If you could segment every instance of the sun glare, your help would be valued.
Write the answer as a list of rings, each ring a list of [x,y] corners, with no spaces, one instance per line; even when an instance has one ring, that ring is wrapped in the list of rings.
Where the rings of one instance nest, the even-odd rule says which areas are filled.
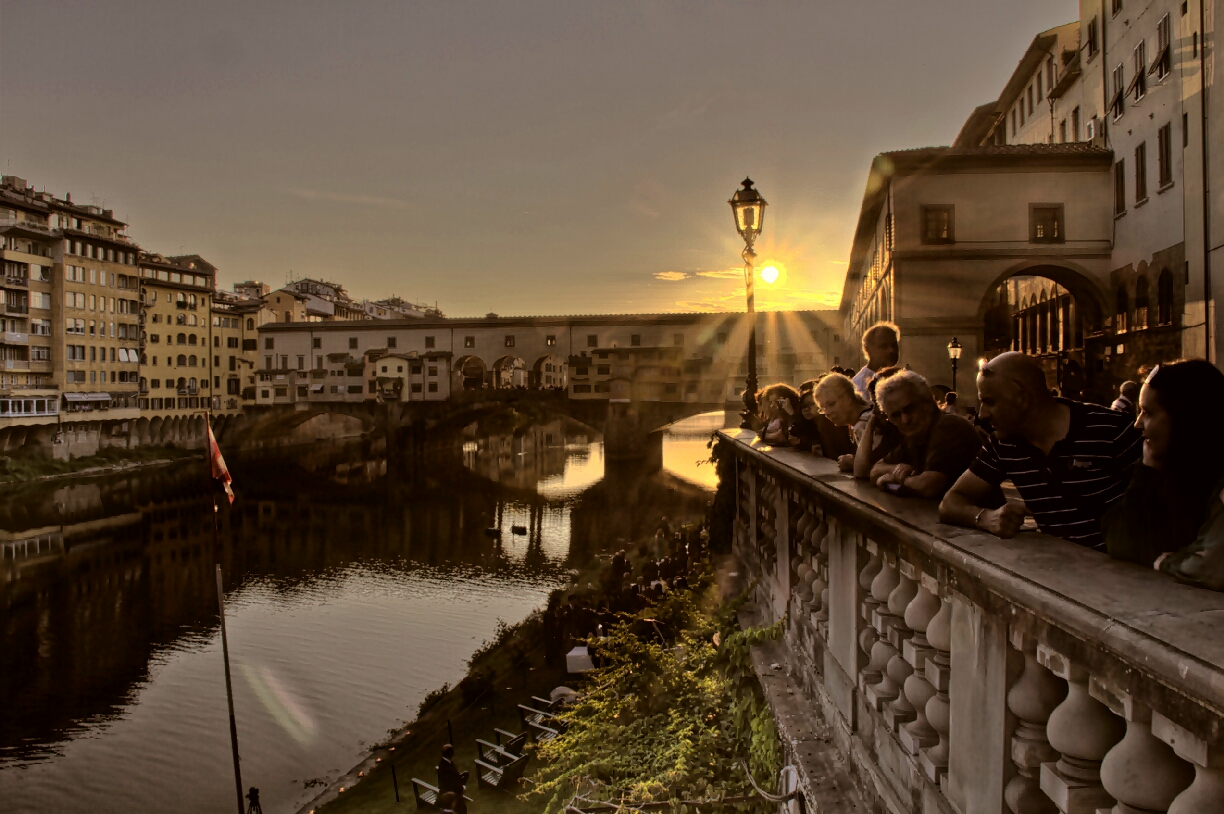
[[[777,281],[779,277],[779,271],[775,266],[770,265],[761,269],[761,277],[766,283],[771,285]]]

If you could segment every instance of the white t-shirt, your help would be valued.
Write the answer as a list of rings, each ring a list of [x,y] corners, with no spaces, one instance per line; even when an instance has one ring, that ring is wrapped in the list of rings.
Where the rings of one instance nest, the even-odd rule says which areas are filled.
[[[856,375],[851,379],[861,398],[870,405],[872,401],[868,386],[872,378],[877,372],[864,365]]]

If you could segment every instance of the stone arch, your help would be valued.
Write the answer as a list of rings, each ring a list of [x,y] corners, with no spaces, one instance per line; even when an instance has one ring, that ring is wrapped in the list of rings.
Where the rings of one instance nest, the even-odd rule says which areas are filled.
[[[163,428],[164,420],[162,416],[154,416],[149,422],[148,430],[150,442],[154,445],[159,445],[163,443]]]
[[[513,389],[528,386],[528,373],[525,360],[520,357],[508,354],[496,359],[491,368],[493,389]]]
[[[1150,293],[1150,284],[1146,275],[1140,274],[1136,280],[1135,289],[1134,309],[1136,318],[1136,328],[1146,328],[1149,323]]]
[[[456,360],[453,369],[457,383],[456,389],[471,390],[483,389],[486,385],[488,373],[488,365],[477,355],[465,355]]]
[[[1159,273],[1157,283],[1157,296],[1158,324],[1165,325],[1173,323],[1175,290],[1173,276],[1171,272],[1166,268]]]
[[[1085,325],[1099,326],[1104,315],[1108,313],[1105,304],[1111,300],[1106,290],[1096,281],[1091,273],[1076,264],[1062,261],[1055,263],[1043,260],[1029,260],[1015,264],[1001,273],[988,285],[979,305],[978,318],[984,318],[991,305],[993,292],[1010,279],[1019,276],[1043,277],[1057,284],[1074,298],[1085,320]]]
[[[133,434],[140,446],[147,446],[150,442],[150,421],[147,417],[141,416],[135,422],[133,429]]]
[[[532,366],[531,373],[531,386],[538,389],[565,388],[568,383],[568,366],[563,357],[550,353],[540,356]]]

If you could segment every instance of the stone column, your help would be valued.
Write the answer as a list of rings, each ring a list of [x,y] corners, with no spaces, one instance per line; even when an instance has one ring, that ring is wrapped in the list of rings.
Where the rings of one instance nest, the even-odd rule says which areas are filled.
[[[1061,755],[1057,761],[1042,763],[1040,775],[1040,787],[1053,801],[1062,814],[1096,814],[1097,808],[1111,808],[1115,801],[1102,786],[1100,780],[1100,763],[1109,751],[1123,736],[1125,728],[1123,721],[1090,695],[1088,689],[1089,676],[1084,668],[1045,645],[1039,645],[1037,652],[1038,663],[1069,683],[1067,697],[1052,711],[1047,724],[1047,735],[1050,745]]]
[[[1131,814],[1135,812],[1166,812],[1177,796],[1191,784],[1195,776],[1192,765],[1178,757],[1170,746],[1152,734],[1152,710],[1138,703],[1127,693],[1093,679],[1088,686],[1090,694],[1126,721],[1126,734],[1105,756],[1100,768],[1101,781],[1105,790],[1118,801],[1111,814]]]
[[[887,677],[897,688],[897,695],[882,712],[890,729],[896,732],[901,725],[916,719],[916,711],[904,693],[904,685],[913,672],[913,668],[902,656],[904,645],[913,636],[913,631],[905,622],[906,611],[918,594],[917,569],[911,564],[900,560],[899,565],[900,576],[898,586],[891,592],[888,602],[889,612],[895,616],[895,621],[888,633],[889,640],[896,652],[887,664],[886,671]]]
[[[1024,669],[1006,696],[1008,708],[1019,720],[1011,741],[1011,756],[1018,773],[1009,781],[1004,793],[1005,801],[1013,814],[1054,814],[1057,810],[1051,799],[1041,791],[1039,779],[1041,764],[1057,760],[1058,755],[1050,745],[1046,735],[1046,725],[1051,713],[1066,697],[1067,685],[1038,663],[1036,656],[1036,643],[1016,631],[1012,631],[1011,645],[1024,654]]]
[[[884,694],[869,694],[868,690],[884,682],[887,665],[895,651],[881,630],[880,617],[882,607],[887,615],[886,605],[888,597],[899,583],[899,576],[894,561],[890,564],[887,553],[876,550],[882,561],[882,567],[871,584],[871,597],[874,604],[864,603],[865,609],[871,613],[868,620],[878,636],[870,649],[870,662],[864,670],[865,681],[859,688],[866,694],[867,701],[879,711],[879,703],[893,700],[900,690],[890,684]],[[869,551],[874,545],[873,541],[868,541]],[[870,679],[878,676],[874,681]]]
[[[938,584],[933,576],[916,571],[914,575],[918,584],[916,596],[906,609],[904,621],[914,634],[903,643],[902,654],[907,663],[913,668],[903,687],[904,694],[915,710],[915,719],[904,726],[898,733],[901,743],[911,755],[918,756],[921,749],[938,744],[938,735],[927,719],[926,706],[935,693],[935,688],[926,678],[925,667],[927,659],[935,656],[935,650],[930,646],[927,636],[928,627],[941,608],[941,603],[938,597]]]
[[[858,638],[859,647],[869,659],[875,642],[878,637],[874,628],[870,626],[872,611],[880,603],[870,594],[875,579],[882,571],[883,561],[874,542],[867,540],[866,545],[870,558],[859,574],[859,583],[866,596],[860,607],[860,616],[869,623],[864,626]],[[863,690],[869,684],[879,683],[882,674],[880,669],[873,669],[869,663],[859,672],[859,689]]]
[[[951,602],[941,595],[941,607],[928,624],[927,639],[935,654],[927,659],[925,667],[925,677],[935,690],[935,694],[928,700],[925,711],[928,721],[937,734],[938,741],[935,745],[921,751],[921,764],[926,775],[933,783],[938,783],[947,770],[949,751],[950,705],[948,693],[950,681],[951,647]]]
[[[1206,814],[1224,811],[1224,753],[1211,747],[1203,740],[1155,710],[1151,717],[1151,729],[1152,735],[1171,747],[1176,755],[1193,765],[1195,775],[1192,783],[1176,797],[1168,808],[1168,814]]]

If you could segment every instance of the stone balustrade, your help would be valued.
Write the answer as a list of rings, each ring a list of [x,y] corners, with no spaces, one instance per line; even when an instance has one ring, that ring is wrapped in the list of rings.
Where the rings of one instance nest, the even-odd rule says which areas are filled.
[[[752,432],[725,429],[720,436],[735,454],[734,549],[747,575],[757,580],[757,605],[767,621],[787,616],[788,670],[821,715],[869,804],[878,811],[962,814],[1224,813],[1224,630],[1224,595],[1180,585],[1161,575],[1048,536],[1027,532],[1010,541],[938,523],[934,502],[896,498],[837,472],[833,462],[759,443]]]

